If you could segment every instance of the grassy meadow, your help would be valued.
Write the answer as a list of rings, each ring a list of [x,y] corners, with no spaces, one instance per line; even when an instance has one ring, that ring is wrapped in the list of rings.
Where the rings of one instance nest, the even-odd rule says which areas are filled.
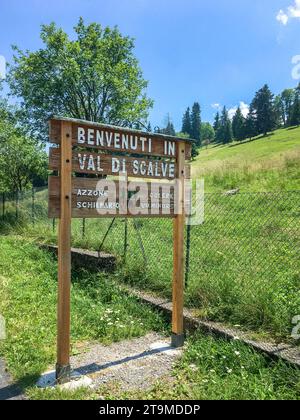
[[[300,190],[300,128],[293,127],[291,128],[278,130],[270,134],[266,137],[259,136],[252,139],[241,142],[234,142],[228,145],[211,145],[207,148],[202,148],[199,155],[192,165],[192,172],[193,178],[205,178],[205,192],[221,192],[232,189],[238,188],[244,192],[283,191]]]
[[[193,163],[193,177],[204,175],[206,183],[205,210],[205,223],[191,228],[190,258],[189,278],[184,301],[200,317],[234,325],[269,339],[289,341],[292,328],[292,318],[300,313],[300,203],[300,172],[299,168],[300,146],[300,128],[277,130],[266,138],[256,138],[251,141],[223,146],[213,146],[201,150],[199,156]],[[124,259],[125,231],[125,221],[119,218],[110,230],[102,249],[117,256],[121,273],[118,280],[169,298],[171,297],[172,268],[172,221],[155,219],[128,221],[128,249]],[[6,223],[1,224],[2,233],[16,232],[38,242],[57,243],[57,225],[47,218],[47,190],[36,192],[35,203],[36,223],[28,223],[20,217],[19,224],[13,225],[14,215],[13,204]],[[98,250],[112,220],[89,220],[85,221],[85,237],[82,232],[82,220],[72,220],[72,244],[76,247]],[[20,203],[20,215],[31,216],[31,194]],[[223,192],[232,188],[240,188],[241,194],[226,197]]]

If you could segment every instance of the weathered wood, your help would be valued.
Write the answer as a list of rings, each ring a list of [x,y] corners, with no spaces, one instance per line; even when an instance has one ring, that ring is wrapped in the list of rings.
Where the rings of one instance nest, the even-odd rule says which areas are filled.
[[[186,143],[186,158],[188,161],[191,157],[191,140],[185,139],[154,133],[142,132],[142,131],[89,122],[80,120],[57,118],[53,118],[50,122],[50,128],[49,139],[51,143],[60,144],[61,134],[61,120],[69,121],[72,125],[72,144],[86,148],[92,148],[102,150],[108,150],[118,152],[125,152],[152,156],[175,157],[177,153],[178,145],[181,141]]]
[[[123,176],[127,174],[128,177],[142,178],[161,179],[174,180],[176,175],[176,163],[165,159],[149,159],[124,156],[109,155],[101,153],[95,153],[83,151],[73,151],[72,158],[72,168],[74,172],[88,174]],[[60,166],[60,148],[50,148],[49,155],[49,170],[58,170]]]
[[[60,203],[60,215],[58,245],[58,312],[57,327],[58,331],[57,340],[57,356],[56,377],[58,382],[61,383],[68,381],[70,374],[70,297],[71,275],[71,213],[72,209],[71,202],[71,195],[72,187],[71,183],[72,163],[71,164],[72,156],[71,133],[72,125],[67,122],[61,122],[61,161],[60,174],[62,181],[60,184],[60,195],[62,199]]]
[[[178,193],[177,197],[178,203],[178,213],[173,222],[173,301],[172,324],[173,341],[174,345],[181,345],[183,341],[183,335],[184,331],[183,322],[183,310],[184,288],[184,228],[185,224],[184,203],[184,189],[185,167],[185,144],[181,143],[178,149],[177,162],[177,178],[179,181]]]
[[[130,205],[133,197],[129,200],[128,207],[125,212],[121,212],[120,209],[115,207],[115,203],[120,204],[120,183],[115,181],[116,189],[116,194],[112,201],[110,197],[107,198],[107,203],[113,203],[112,209],[104,214],[95,208],[97,201],[104,194],[103,185],[99,186],[99,179],[81,178],[72,178],[71,200],[72,210],[72,218],[130,217],[174,217],[174,203],[175,195],[174,184],[170,183],[140,182],[127,182],[129,191],[127,196],[131,197],[135,193],[139,192],[139,200],[136,206],[140,207],[140,212],[137,208],[135,213],[134,208]],[[49,190],[49,205],[48,214],[50,218],[60,218],[60,178],[52,176],[48,180]],[[121,184],[125,187],[125,183]],[[146,188],[145,192],[143,188]]]

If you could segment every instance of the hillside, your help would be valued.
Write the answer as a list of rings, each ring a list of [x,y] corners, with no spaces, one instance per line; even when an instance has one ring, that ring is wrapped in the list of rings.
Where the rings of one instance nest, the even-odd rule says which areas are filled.
[[[207,148],[202,148],[199,155],[192,165],[192,170],[193,178],[205,177],[206,192],[214,192],[227,190],[238,188],[242,191],[259,191],[300,190],[300,127],[295,128],[281,129],[276,131],[265,137],[260,136],[253,139],[242,142],[235,142],[228,145],[212,145]]]

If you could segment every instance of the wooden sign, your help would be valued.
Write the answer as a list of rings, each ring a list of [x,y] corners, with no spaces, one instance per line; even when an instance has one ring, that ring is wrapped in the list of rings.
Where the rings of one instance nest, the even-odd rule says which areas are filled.
[[[186,160],[191,159],[191,142],[183,139],[156,133],[147,133],[136,130],[77,120],[67,119],[52,119],[50,122],[50,131],[49,138],[51,143],[61,144],[61,122],[64,121],[72,123],[71,132],[72,145],[88,149],[95,149],[116,152],[123,152],[131,154],[138,154],[143,155],[176,158],[179,143],[182,141],[186,143]]]
[[[176,163],[170,160],[162,159],[151,159],[135,158],[127,156],[120,156],[95,153],[83,151],[73,151],[72,158],[72,170],[77,173],[104,175],[122,176],[127,175],[127,177],[161,179],[174,180],[176,176]],[[49,165],[49,169],[54,170],[59,170],[60,164],[60,148],[50,148]]]
[[[174,203],[175,195],[173,184],[153,183],[123,182],[99,181],[99,179],[81,178],[72,178],[72,218],[94,218],[105,217],[109,218],[116,217],[174,217]],[[60,177],[51,176],[48,183],[49,197],[49,204],[48,215],[52,218],[60,218],[61,201],[60,190]],[[108,191],[110,187],[113,191]]]
[[[114,217],[173,217],[173,299],[172,322],[172,346],[179,347],[184,344],[183,313],[184,255],[184,227],[185,223],[184,206],[185,191],[184,180],[190,177],[190,168],[185,161],[191,158],[191,142],[185,139],[157,134],[144,133],[140,131],[71,119],[55,118],[50,121],[50,141],[59,147],[50,149],[49,168],[59,173],[49,179],[49,217],[59,218],[58,252],[58,291],[57,354],[56,377],[58,383],[68,382],[71,376],[70,365],[70,297],[71,275],[71,218]],[[106,178],[110,175],[114,177],[126,174],[126,183],[121,180],[116,182]],[[156,182],[129,182],[128,177],[145,178]],[[85,178],[76,176],[76,174],[85,174]],[[157,182],[164,179],[163,183]]]

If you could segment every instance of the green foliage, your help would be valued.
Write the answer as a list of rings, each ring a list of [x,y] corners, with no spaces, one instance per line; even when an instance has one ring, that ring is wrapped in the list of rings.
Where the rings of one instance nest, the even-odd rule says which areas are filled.
[[[300,125],[300,94],[297,90],[297,92],[295,95],[295,97],[292,111],[291,118],[291,125],[298,126]]]
[[[188,107],[183,117],[182,126],[182,133],[188,134],[190,137],[191,131],[191,119],[190,108]]]
[[[117,397],[130,399],[134,398],[159,400],[163,399],[172,400],[274,400],[300,400],[300,374],[298,369],[279,361],[272,361],[238,341],[227,341],[197,334],[190,338],[182,359],[177,364],[174,374],[174,382],[171,387],[165,381],[160,381],[149,391],[141,391],[138,395],[131,393]],[[110,397],[117,398],[115,395]]]
[[[5,357],[9,368],[13,375],[23,387],[32,386],[39,375],[55,362],[56,336],[57,270],[55,259],[48,253],[40,250],[37,246],[19,238],[9,238],[1,236],[0,241],[1,256],[0,261],[1,276],[0,281],[0,291],[1,295],[0,313],[6,318],[8,339],[0,343],[0,354]],[[71,333],[72,351],[76,354],[77,344],[97,340],[105,344],[125,339],[142,336],[149,331],[164,331],[165,325],[160,315],[147,307],[139,304],[136,299],[128,295],[116,285],[118,274],[109,274],[105,273],[93,274],[77,270],[72,276],[72,306]]]
[[[201,146],[201,111],[200,104],[196,101],[193,105],[191,115],[191,125],[190,138],[196,140],[196,146],[199,147]]]
[[[36,180],[46,180],[47,176],[47,156],[44,150],[31,139],[27,136],[23,134],[21,129],[15,125],[16,118],[14,112],[3,103],[0,107],[0,113],[2,117],[0,120],[0,191],[17,191],[21,192],[25,190]]]
[[[216,137],[218,140],[225,144],[230,143],[233,139],[232,125],[226,107],[224,107],[221,116],[219,126],[219,128],[217,132]]]
[[[201,124],[201,144],[207,146],[212,143],[215,139],[215,133],[214,129],[209,122],[205,122]]]
[[[257,92],[252,102],[253,109],[255,113],[257,133],[266,135],[268,132],[273,131],[276,127],[276,116],[274,106],[274,96],[267,85],[264,85],[262,89]]]
[[[70,39],[67,34],[53,23],[49,25],[42,25],[41,38],[44,46],[36,52],[22,51],[14,46],[15,53],[14,61],[10,68],[8,80],[12,94],[22,99],[22,113],[23,119],[31,133],[37,135],[41,141],[45,141],[47,133],[47,121],[51,115],[55,114],[67,117],[79,118],[87,120],[118,125],[129,125],[137,121],[146,121],[148,110],[152,105],[152,101],[148,99],[145,93],[147,82],[143,79],[141,70],[133,53],[134,43],[131,38],[122,36],[117,28],[103,28],[98,24],[85,25],[82,17],[75,28],[76,39]]]
[[[239,106],[233,118],[232,123],[233,137],[237,140],[243,140],[245,137],[245,126],[246,122]]]

